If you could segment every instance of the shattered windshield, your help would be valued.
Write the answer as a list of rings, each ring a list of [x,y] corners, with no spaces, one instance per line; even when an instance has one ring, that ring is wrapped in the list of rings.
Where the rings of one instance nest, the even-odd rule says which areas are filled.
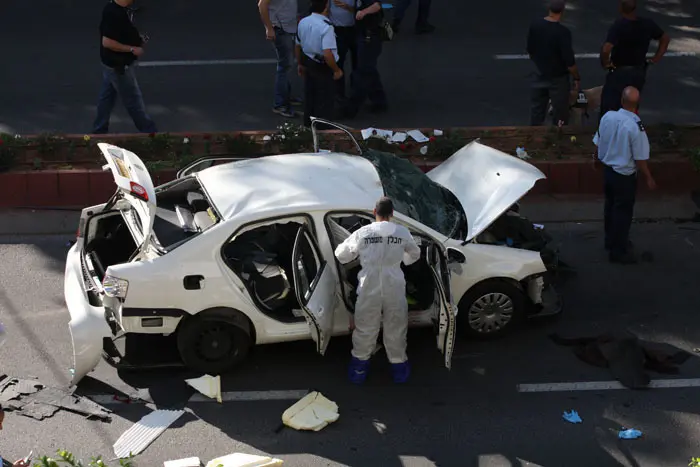
[[[394,203],[395,210],[421,223],[446,236],[453,238],[463,238],[462,232],[466,225],[466,216],[460,203],[453,193],[429,178],[414,164],[410,161],[392,154],[369,149],[360,156],[369,160],[377,170],[384,188],[386,196],[390,197]]]

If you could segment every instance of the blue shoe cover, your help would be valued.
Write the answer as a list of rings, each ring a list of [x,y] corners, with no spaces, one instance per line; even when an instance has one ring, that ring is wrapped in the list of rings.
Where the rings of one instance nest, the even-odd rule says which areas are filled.
[[[395,383],[404,383],[408,380],[410,373],[410,366],[408,362],[405,362],[397,364],[392,364],[391,368],[393,379]]]
[[[369,360],[360,360],[352,356],[348,371],[348,375],[351,382],[355,384],[361,384],[366,380],[369,364]]]

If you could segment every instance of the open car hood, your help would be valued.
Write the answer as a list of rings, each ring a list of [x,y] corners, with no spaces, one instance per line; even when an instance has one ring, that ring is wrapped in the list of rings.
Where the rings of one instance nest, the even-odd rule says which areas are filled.
[[[451,191],[459,200],[466,214],[468,225],[466,241],[473,239],[488,227],[511,206],[526,194],[538,180],[546,178],[544,174],[533,165],[499,150],[474,141],[466,145],[444,162],[427,173],[428,177]]]
[[[140,236],[137,240],[141,249],[148,244],[152,234],[157,206],[155,189],[151,177],[142,160],[135,154],[122,148],[106,143],[97,143],[107,163],[107,167],[111,170],[117,188],[140,221]]]

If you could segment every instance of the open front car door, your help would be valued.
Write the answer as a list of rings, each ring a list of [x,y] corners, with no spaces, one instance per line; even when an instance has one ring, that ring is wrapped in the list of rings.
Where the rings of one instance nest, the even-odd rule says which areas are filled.
[[[317,350],[322,356],[327,348],[333,331],[335,307],[337,296],[337,281],[326,261],[322,257],[320,250],[315,240],[306,227],[305,225],[299,229],[294,245],[292,262],[296,296],[311,330],[311,335],[317,346]]]
[[[456,312],[457,308],[453,303],[450,285],[450,274],[445,256],[437,245],[431,245],[426,252],[426,258],[434,278],[438,295],[439,304],[437,302],[435,321],[437,325],[437,347],[443,354],[446,368],[450,369],[455,342],[456,328]]]

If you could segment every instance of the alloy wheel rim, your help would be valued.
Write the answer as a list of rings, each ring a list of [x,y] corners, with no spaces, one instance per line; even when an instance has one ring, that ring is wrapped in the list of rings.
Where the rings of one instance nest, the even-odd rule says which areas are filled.
[[[498,331],[502,329],[512,320],[514,309],[514,305],[512,300],[508,295],[501,293],[488,293],[483,295],[473,302],[469,310],[468,315],[469,326],[475,331],[486,334]]]

